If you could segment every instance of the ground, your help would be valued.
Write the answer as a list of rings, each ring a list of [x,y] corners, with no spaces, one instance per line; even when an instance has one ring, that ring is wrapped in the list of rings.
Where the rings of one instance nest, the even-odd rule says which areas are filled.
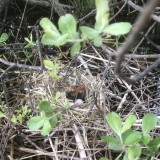
[[[158,117],[160,113],[159,108],[159,66],[157,66],[143,78],[134,85],[128,83],[115,74],[116,56],[115,54],[117,49],[125,40],[128,35],[118,38],[105,36],[101,47],[94,47],[92,43],[88,42],[86,46],[84,46],[79,55],[73,58],[69,56],[70,44],[64,46],[60,48],[52,46],[45,46],[41,44],[34,47],[26,48],[27,43],[24,39],[32,34],[34,41],[39,41],[43,32],[38,23],[42,17],[49,17],[55,24],[60,16],[56,13],[52,13],[52,10],[41,6],[26,5],[26,3],[18,4],[14,0],[8,7],[8,15],[4,19],[4,23],[1,23],[2,31],[9,34],[9,40],[0,45],[0,63],[1,67],[0,74],[0,97],[1,101],[0,110],[5,116],[1,118],[0,125],[0,153],[2,160],[43,159],[56,159],[65,160],[70,159],[77,160],[81,159],[90,160],[97,160],[103,157],[113,160],[124,153],[117,153],[113,152],[107,148],[107,144],[101,140],[101,136],[106,135],[113,135],[113,132],[108,125],[106,119],[106,114],[112,111],[117,112],[124,121],[128,115],[132,114],[136,115],[138,122],[134,125],[137,130],[136,124],[141,121],[144,114],[153,113]],[[123,62],[123,71],[127,77],[138,74],[142,72],[159,58],[160,48],[158,43],[160,39],[159,23],[153,18],[142,32],[132,48],[126,55]],[[58,115],[58,123],[52,130],[48,136],[42,136],[39,131],[30,131],[27,125],[28,120],[32,117],[41,114],[37,106],[44,100],[49,101],[54,108],[54,112]],[[119,3],[111,3],[111,15],[112,19],[111,23],[119,21],[127,21],[133,24],[139,12],[129,4]],[[59,66],[58,71],[59,78],[52,78],[48,70],[41,68],[41,63],[40,54],[43,59],[50,60]],[[84,14],[93,13],[86,17],[80,14],[75,16],[80,25],[85,24],[93,26],[94,22],[95,12],[94,8]],[[159,125],[155,130],[151,132],[151,136],[159,135]],[[159,16],[158,7],[153,16]],[[56,93],[61,93],[57,101],[56,97]],[[11,63],[17,64],[10,69]],[[142,5],[140,0],[138,5]],[[68,108],[64,108],[67,103]],[[76,13],[71,10],[70,13]],[[158,159],[158,155],[154,156]]]

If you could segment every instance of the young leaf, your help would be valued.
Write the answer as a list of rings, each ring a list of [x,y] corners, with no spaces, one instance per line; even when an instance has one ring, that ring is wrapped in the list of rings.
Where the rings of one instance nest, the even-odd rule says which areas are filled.
[[[0,38],[0,43],[2,42],[6,42],[4,41],[8,40],[9,37],[7,33],[2,33],[1,37]]]
[[[119,140],[111,136],[101,136],[101,140],[105,142],[106,143],[111,143],[109,142],[115,143],[119,142]]]
[[[59,28],[63,34],[68,34],[70,38],[74,38],[76,34],[77,26],[75,18],[72,16],[74,15],[68,14],[65,15],[60,17],[59,22],[58,20],[58,24]]]
[[[72,45],[71,50],[71,54],[70,52],[71,56],[72,57],[76,56],[79,51],[80,51],[81,47],[80,42],[76,42]]]
[[[40,26],[43,28],[45,33],[53,37],[55,37],[55,38],[60,36],[60,34],[55,25],[47,18],[42,18],[40,22]]]
[[[44,45],[48,45],[61,46],[67,43],[68,39],[68,34],[61,35],[58,37],[53,37],[52,35],[48,34],[44,34],[42,37],[41,41]]]
[[[58,100],[60,98],[62,94],[58,91],[57,93],[56,91],[55,99]]]
[[[141,133],[136,131],[134,131],[129,135],[128,136],[125,140],[124,143],[126,145],[132,145],[140,141],[142,137]]]
[[[43,63],[45,67],[50,69],[54,69],[55,66],[52,61],[48,60],[43,60]]]
[[[89,27],[84,26],[80,27],[82,34],[82,38],[85,39],[89,39],[93,40],[94,45],[97,47],[101,46],[102,44],[102,40],[101,36],[100,36],[98,31],[90,27]]]
[[[98,160],[110,160],[107,158],[103,157]]]
[[[136,116],[134,115],[129,115],[126,119],[124,123],[122,128],[121,133],[123,133],[130,129],[132,126],[136,121]]]
[[[143,134],[147,134],[148,133],[153,129],[154,129],[156,125],[158,120],[157,121],[157,117],[153,114],[151,113],[149,113],[145,115],[142,120],[142,130]]]
[[[150,135],[148,134],[143,134],[142,139],[143,144],[147,145],[150,141],[151,139]]]
[[[36,130],[40,129],[43,125],[45,121],[45,119],[43,117],[39,116],[34,116],[36,117],[32,117],[27,123],[27,127],[28,126],[30,130]]]
[[[14,125],[17,124],[17,119],[15,115],[13,115],[11,119],[11,121]]]
[[[117,23],[111,24],[106,27],[103,32],[111,35],[118,36],[126,34],[131,30],[132,25],[130,23],[126,22],[121,22]]]
[[[133,146],[131,146],[128,150],[127,155],[128,153],[128,160],[138,160],[141,155],[141,151],[142,152],[140,147],[135,145]]]
[[[156,138],[150,141],[148,145],[150,148],[156,148],[160,147],[160,138],[158,137],[156,137]]]
[[[104,0],[96,0],[95,3],[96,3],[96,7],[97,11],[96,14],[96,18],[95,29],[100,32],[102,32],[104,28],[108,25],[109,13],[108,15],[109,9],[108,1]]]
[[[46,101],[42,101],[39,105],[40,110],[46,112],[52,112],[52,108],[53,109],[50,103],[51,102]]]
[[[49,121],[50,123],[52,128],[53,128],[57,125],[58,119],[57,121],[57,116],[54,112],[52,115],[52,119],[51,117]]]
[[[120,117],[117,113],[113,112],[110,113],[108,113],[106,117],[108,123],[112,130],[118,135],[122,134],[121,133],[120,134],[122,126],[122,122]]]
[[[99,35],[93,39],[94,46],[99,47],[102,45],[102,37]]]
[[[121,144],[117,143],[109,143],[108,148],[115,151],[123,151],[124,149]]]
[[[49,121],[50,120],[46,120],[41,131],[41,134],[44,136],[48,135],[52,129],[52,127]]]
[[[85,37],[89,39],[93,39],[97,37],[99,34],[100,33],[96,30],[90,27],[85,26],[81,26],[80,29],[82,33],[82,37]]]

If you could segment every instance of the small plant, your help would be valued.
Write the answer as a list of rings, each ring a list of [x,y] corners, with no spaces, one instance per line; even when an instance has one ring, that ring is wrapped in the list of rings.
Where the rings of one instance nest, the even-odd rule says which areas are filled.
[[[6,42],[4,41],[7,41],[9,37],[7,33],[2,33],[2,35],[0,37],[0,45],[2,45]]]
[[[24,47],[26,48],[33,47],[37,44],[33,41],[33,38],[32,33],[29,38],[26,37],[24,38],[25,40],[26,41],[29,43]]]
[[[22,124],[25,119],[26,117],[27,119],[27,115],[28,117],[31,112],[31,108],[30,110],[27,106],[22,106],[19,110],[15,110],[16,113],[12,116],[11,121],[13,124],[17,124],[18,123]]]
[[[119,152],[124,152],[123,156],[123,160],[137,160],[143,157],[144,158],[146,159],[150,157],[153,158],[155,154],[158,150],[160,145],[160,138],[158,137],[151,137],[149,134],[150,131],[154,129],[157,123],[157,118],[154,114],[150,113],[146,114],[143,118],[141,127],[142,131],[136,131],[132,129],[133,124],[136,122],[136,116],[134,115],[129,115],[126,119],[124,123],[122,123],[122,121],[119,115],[114,112],[112,112],[107,114],[106,118],[109,125],[114,132],[116,136],[102,136],[101,139],[108,144],[108,148],[114,151]]]
[[[37,130],[41,130],[41,134],[45,136],[46,135],[48,135],[51,130],[56,126],[58,119],[57,121],[57,116],[55,112],[54,111],[55,108],[52,106],[50,102],[46,101],[43,101],[39,104],[40,116],[36,116],[29,118],[31,119],[27,122],[27,126],[28,126],[30,130],[36,131]]]
[[[69,108],[69,104],[66,102],[62,102],[61,93],[57,91],[54,97],[52,97],[51,102],[55,104],[54,106],[49,102],[48,101],[44,101],[40,102],[39,107],[40,112],[40,116],[35,116],[31,117],[29,121],[27,123],[27,127],[28,125],[29,129],[35,131],[39,129],[40,130],[42,135],[48,135],[53,128],[57,125],[58,119],[61,120],[62,120],[62,115],[60,111],[58,113],[58,109],[60,109],[56,106],[62,106],[62,110],[67,110]]]
[[[50,71],[49,70],[49,75],[56,80],[58,80],[63,77],[60,75],[58,75],[59,71],[61,67],[59,63],[58,64],[57,59],[55,59],[54,62],[53,62],[49,60],[44,60],[43,62],[45,67],[49,69]]]
[[[43,18],[40,22],[40,26],[44,29],[44,33],[41,40],[42,44],[47,45],[53,45],[58,47],[67,44],[65,43],[70,43],[72,44],[71,51],[70,53],[72,57],[74,56],[80,51],[82,42],[85,43],[89,41],[93,42],[94,45],[98,47],[102,45],[102,33],[104,34],[118,36],[126,34],[130,31],[131,27],[131,24],[127,22],[123,22],[111,24],[109,24],[109,10],[108,1],[106,0],[95,0],[96,7],[97,11],[96,16],[96,22],[94,28],[93,28],[86,26],[80,26],[80,28],[78,32],[77,29],[77,23],[74,17],[70,14],[66,14],[65,16],[61,16],[58,22],[58,28],[47,18]]]

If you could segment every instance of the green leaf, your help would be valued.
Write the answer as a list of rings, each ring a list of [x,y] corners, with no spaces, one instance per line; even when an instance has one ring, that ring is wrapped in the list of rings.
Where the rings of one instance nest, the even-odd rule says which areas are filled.
[[[103,157],[98,160],[110,160],[107,158]]]
[[[76,42],[72,45],[71,50],[71,54],[70,52],[71,56],[72,57],[76,56],[79,51],[80,51],[81,47],[80,42]]]
[[[53,112],[45,112],[44,115],[44,117],[49,118],[51,118],[53,116]],[[41,111],[41,113],[42,113],[42,112]]]
[[[42,101],[39,105],[40,110],[46,112],[52,112],[52,108],[53,109],[50,103],[51,102],[46,101]]]
[[[57,121],[57,116],[54,112],[51,119],[50,117],[49,123],[50,122],[52,128],[53,128],[57,125],[58,119]]]
[[[96,18],[95,29],[100,32],[102,32],[104,28],[108,25],[109,14],[108,11],[109,13],[109,8],[108,1],[104,0],[97,0],[95,1],[96,3],[96,7],[97,11],[96,14]]]
[[[125,153],[123,157],[123,160],[128,160],[128,153]]]
[[[17,119],[15,115],[13,115],[11,119],[11,122],[15,125],[17,123]]]
[[[133,129],[130,129],[128,130],[122,134],[122,141],[125,142],[126,138],[135,131],[131,130]]]
[[[52,127],[49,121],[50,120],[46,120],[41,131],[41,134],[44,136],[48,135],[52,129]]]
[[[5,117],[4,112],[3,114],[0,110],[0,118]]]
[[[90,27],[83,26],[81,27],[80,28],[80,29],[82,33],[82,38],[84,39],[88,39],[93,40],[93,42],[96,47],[98,47],[102,45],[102,40],[101,36],[100,36],[98,31]]]
[[[153,129],[154,129],[156,125],[158,120],[157,121],[157,117],[153,114],[151,113],[149,113],[145,115],[142,120],[142,130],[143,134],[147,134],[148,133]]]
[[[127,136],[129,137],[126,137],[125,142],[124,140],[125,145],[132,145],[140,141],[142,137],[141,133],[136,131],[133,131],[132,133]]]
[[[127,155],[128,153],[128,160],[138,160],[141,155],[141,151],[142,152],[140,147],[135,145],[136,146],[131,146],[128,150]]]
[[[52,37],[56,38],[61,36],[60,35],[60,34],[58,30],[54,24],[47,18],[42,18],[40,22],[40,26],[44,29],[44,32]]]
[[[21,125],[23,121],[23,117],[22,114],[18,114],[17,116],[17,120],[18,120]]]
[[[121,133],[123,133],[130,129],[132,126],[136,121],[136,116],[134,115],[129,115],[126,119],[124,123],[122,128]]]
[[[57,100],[61,97],[61,93],[58,91],[57,93],[56,91],[55,99]]]
[[[6,42],[4,41],[8,40],[9,37],[7,33],[2,33],[1,37],[0,38],[0,43],[2,42]]]
[[[117,143],[109,143],[108,148],[115,151],[123,151],[124,149],[121,144]]]
[[[147,145],[150,141],[151,139],[150,135],[148,134],[143,134],[142,139],[143,144]]]
[[[102,45],[102,38],[99,34],[97,37],[93,39],[94,46],[99,47]]]
[[[160,138],[158,137],[156,137],[156,138],[150,141],[148,145],[150,148],[156,148],[160,147]]]
[[[27,127],[28,126],[30,130],[35,130],[33,131],[40,129],[43,125],[45,121],[45,118],[44,118],[40,116],[34,116],[36,117],[32,117],[27,123]]]
[[[49,60],[43,60],[43,63],[45,67],[50,69],[54,69],[55,66],[53,62]]]
[[[97,37],[98,35],[99,37],[99,32],[96,30],[90,27],[85,26],[81,26],[80,29],[82,33],[82,37],[90,39],[93,39]]]
[[[126,22],[118,22],[120,23],[116,23],[108,25],[104,30],[104,33],[110,34],[111,35],[118,36],[126,34],[131,30],[132,25],[130,23]]]
[[[112,130],[113,130],[119,137],[121,133],[122,123],[120,116],[116,113],[114,112],[110,112],[112,113],[108,113],[106,117],[108,123]]]
[[[48,34],[44,34],[42,37],[41,41],[44,45],[48,45],[61,46],[67,43],[68,39],[68,34],[65,34],[58,37],[53,37],[52,35]]]
[[[115,143],[119,142],[119,140],[111,136],[101,136],[101,140],[105,142],[106,143],[111,143],[109,142]]]
[[[60,17],[58,23],[59,28],[62,33],[64,34],[68,34],[70,38],[74,38],[76,34],[77,26],[75,18],[72,16],[74,15],[68,14],[65,15]]]

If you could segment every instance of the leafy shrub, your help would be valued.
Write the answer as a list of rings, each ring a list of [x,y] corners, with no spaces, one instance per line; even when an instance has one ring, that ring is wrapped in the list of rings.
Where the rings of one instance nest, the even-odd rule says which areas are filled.
[[[113,112],[107,114],[106,119],[111,129],[114,131],[115,135],[113,136],[102,136],[101,139],[108,144],[108,148],[114,151],[119,152],[124,152],[123,160],[137,160],[142,157],[154,157],[155,153],[158,151],[160,144],[160,138],[158,137],[152,138],[149,134],[150,131],[154,129],[157,123],[157,118],[154,114],[150,113],[147,114],[143,117],[141,127],[142,131],[136,131],[132,129],[133,124],[136,122],[136,116],[134,115],[129,115],[126,119],[124,123],[122,123],[122,121],[120,117],[117,113]]]
[[[77,23],[73,15],[69,14],[60,17],[58,23],[58,28],[47,18],[42,18],[40,22],[40,25],[43,29],[44,33],[41,40],[42,44],[47,45],[61,46],[67,44],[65,43],[70,43],[72,44],[71,51],[71,53],[70,51],[72,57],[74,56],[80,51],[82,42],[85,43],[89,40],[93,42],[94,45],[98,47],[102,45],[102,33],[105,34],[111,35],[118,36],[126,34],[130,31],[131,27],[131,24],[127,22],[123,22],[111,24],[109,24],[109,10],[108,1],[106,0],[95,0],[96,7],[97,11],[96,16],[96,20],[94,28],[93,28],[86,26],[80,26],[79,31],[77,31]]]

